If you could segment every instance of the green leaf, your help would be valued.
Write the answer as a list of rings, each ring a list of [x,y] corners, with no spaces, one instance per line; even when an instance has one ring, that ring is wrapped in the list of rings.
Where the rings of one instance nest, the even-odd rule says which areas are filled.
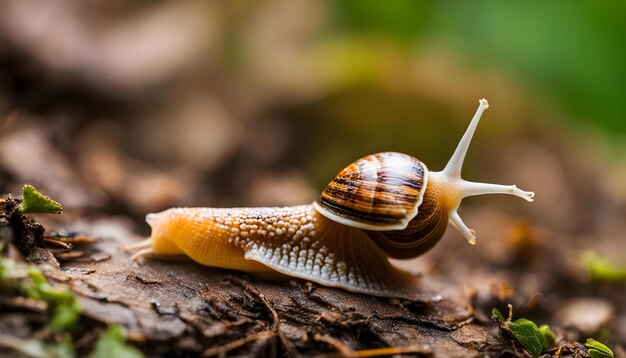
[[[126,337],[123,328],[118,325],[111,325],[108,329],[97,341],[94,349],[91,354],[90,358],[106,358],[110,357],[123,358],[139,358],[143,357],[143,353],[133,346],[125,344]]]
[[[9,348],[15,351],[20,353],[25,356],[35,358],[48,358],[48,353],[45,346],[43,342],[33,339],[28,340],[22,339],[7,335],[0,334],[0,344],[4,347]]]
[[[496,317],[499,323],[504,323],[505,321],[505,319],[502,314],[497,308],[493,308],[492,311],[492,316]]]
[[[73,327],[80,317],[83,308],[69,290],[57,290],[50,286],[41,272],[34,268],[31,268],[28,273],[33,283],[33,287],[27,287],[26,290],[28,296],[35,299],[40,299],[46,302],[48,306],[48,310],[51,315],[50,328],[54,331],[61,331]]]
[[[10,273],[13,269],[15,265],[13,261],[11,260],[5,260],[0,257],[0,283],[1,283],[6,280],[10,279]]]
[[[537,326],[534,322],[524,318],[521,318],[510,323],[509,328],[516,339],[521,343],[523,347],[536,357],[540,355],[543,349],[543,338]]]
[[[69,328],[73,327],[79,319],[82,311],[82,307],[75,299],[70,302],[63,304],[58,305],[53,309],[52,314],[52,318],[50,323],[50,327],[52,331],[60,331]]]
[[[74,349],[70,335],[65,335],[60,343],[48,344],[44,344],[42,341],[34,339],[22,339],[7,335],[0,334],[0,346],[11,349],[23,356],[34,358],[71,358],[75,357]]]
[[[47,285],[47,281],[44,275],[39,271],[35,268],[34,267],[30,269],[29,268],[28,274],[30,278],[33,282],[36,288],[44,285]]]
[[[591,358],[613,358],[614,354],[610,348],[600,342],[599,342],[592,338],[588,338],[585,345],[588,347],[588,352]]]
[[[601,256],[597,252],[591,251],[587,251],[582,254],[581,261],[583,265],[589,273],[592,280],[598,281],[619,282],[626,282],[626,267],[620,267],[613,262]]]
[[[552,348],[555,347],[556,343],[556,335],[553,333],[548,325],[544,324],[539,327],[539,331],[541,334],[543,338],[543,349],[544,351]]]
[[[71,338],[69,334],[65,334],[62,341],[59,343],[47,346],[47,350],[51,357],[60,358],[71,358],[75,357],[75,352],[73,344]]]
[[[43,213],[47,213],[58,214],[62,213],[62,209],[61,205],[48,197],[41,194],[31,185],[24,185],[23,189],[22,200],[18,208],[19,212],[24,214]]]
[[[74,295],[67,289],[56,289],[50,285],[43,274],[35,267],[22,264],[16,264],[14,261],[0,258],[0,289],[12,288],[32,299],[41,300],[46,303],[50,319],[49,327],[53,332],[57,332],[72,328],[80,318],[82,307]],[[25,280],[26,276],[31,280]]]

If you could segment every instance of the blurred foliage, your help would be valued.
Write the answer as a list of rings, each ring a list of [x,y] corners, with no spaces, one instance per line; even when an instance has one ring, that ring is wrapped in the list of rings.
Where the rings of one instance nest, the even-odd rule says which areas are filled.
[[[62,340],[57,343],[51,343],[47,344],[37,339],[22,339],[6,335],[0,334],[0,346],[13,349],[20,357],[41,358],[71,358],[75,357],[75,353],[73,344],[69,335],[63,335]]]
[[[126,339],[126,334],[123,328],[118,325],[111,325],[106,332],[102,334],[96,343],[94,350],[89,357],[94,358],[104,358],[108,357],[129,358],[138,358],[143,357],[143,354],[136,348],[125,343]]]
[[[30,267],[28,274],[33,284],[23,284],[23,288],[30,298],[43,300],[46,304],[51,315],[50,327],[52,331],[59,331],[73,328],[79,319],[82,311],[82,307],[78,301],[68,289],[55,289],[50,286],[46,279],[40,271],[34,267]]]
[[[585,121],[621,135],[626,134],[626,109],[623,105],[626,83],[626,48],[622,45],[626,29],[623,25],[626,8],[626,2],[604,1],[585,2],[553,1],[518,1],[506,2],[487,0],[467,2],[445,1],[431,3],[400,0],[385,2],[367,0],[336,2],[336,23],[342,32],[374,34],[387,37],[404,45],[432,42],[458,53],[457,59],[464,59],[479,68],[509,72],[519,81],[525,82],[537,100],[546,99],[550,102],[560,103],[573,114],[572,118]]]
[[[0,257],[0,289],[6,292],[10,292],[14,291],[21,295],[37,300],[45,301],[50,317],[49,326],[52,332],[57,332],[72,329],[79,319],[82,311],[82,307],[76,298],[72,295],[68,289],[56,289],[51,286],[43,275],[36,267],[21,263],[8,258],[4,258]]]
[[[595,281],[610,282],[626,282],[626,267],[619,265],[594,251],[585,251],[581,256],[581,262],[583,266],[589,273],[591,280]]]
[[[335,2],[337,21],[341,30],[378,33],[407,44],[411,43],[417,35],[421,34],[425,30],[429,15],[432,15],[434,8],[432,3],[424,1],[400,0],[396,0],[389,2],[384,2],[372,0],[364,1],[343,1]]]

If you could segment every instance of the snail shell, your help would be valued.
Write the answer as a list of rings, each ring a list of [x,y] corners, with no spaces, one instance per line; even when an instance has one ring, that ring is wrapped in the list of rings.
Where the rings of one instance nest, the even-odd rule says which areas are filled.
[[[157,214],[148,214],[146,219],[152,230],[151,238],[131,248],[140,249],[132,259],[147,255],[185,255],[203,265],[253,272],[264,271],[276,271],[292,276],[306,279],[325,285],[377,296],[407,298],[415,298],[416,282],[409,274],[392,266],[387,258],[407,258],[419,256],[434,246],[442,238],[449,221],[471,244],[475,244],[475,233],[464,224],[457,212],[462,199],[469,196],[489,194],[510,194],[532,202],[534,193],[522,191],[515,186],[472,182],[461,179],[461,170],[464,158],[482,113],[489,106],[484,98],[449,162],[441,172],[430,172],[424,163],[409,155],[393,152],[378,153],[364,157],[347,166],[328,184],[317,201],[309,205],[289,207],[249,208],[173,208]]]
[[[439,200],[434,192],[430,191],[424,202],[429,173],[425,164],[412,156],[395,152],[385,152],[367,156],[356,161],[339,172],[323,191],[319,200],[313,204],[317,211],[331,220],[349,226],[367,230],[369,235],[381,249],[394,258],[409,258],[418,256],[435,245],[443,235],[447,225],[447,217]]]
[[[405,154],[393,152],[387,152],[370,155],[362,158],[349,165],[336,175],[323,191],[319,200],[314,205],[316,210],[333,221],[358,228],[377,231],[402,230],[417,213],[424,196],[428,180],[428,170],[425,164],[413,157]]]

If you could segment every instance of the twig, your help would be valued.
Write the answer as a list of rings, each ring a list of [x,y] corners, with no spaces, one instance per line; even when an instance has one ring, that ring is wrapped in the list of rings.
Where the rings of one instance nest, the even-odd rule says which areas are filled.
[[[267,339],[272,337],[276,334],[271,330],[265,330],[267,331],[262,331],[243,338],[232,341],[222,346],[209,348],[202,353],[202,357],[208,357],[218,355],[223,355],[227,352],[234,349],[238,348],[248,343],[261,339]]]
[[[315,340],[323,342],[328,344],[334,347],[342,356],[347,357],[356,357],[355,352],[347,346],[341,341],[331,337],[318,334],[315,334],[313,337]]]
[[[54,245],[59,246],[65,249],[70,249],[74,246],[72,244],[63,240],[58,239],[49,237],[44,237],[43,239],[45,243]]]
[[[356,357],[371,357],[393,355],[397,354],[414,353],[426,353],[423,347],[417,346],[407,346],[403,347],[389,347],[373,349],[354,351]]]
[[[242,280],[240,283],[243,288],[250,293],[254,295],[264,304],[271,314],[273,319],[273,330],[278,337],[290,357],[297,357],[298,353],[293,349],[290,343],[282,331],[280,327],[280,320],[278,315],[276,311],[266,298],[257,288]]]
[[[68,252],[53,252],[53,256],[54,255],[56,259],[64,261],[72,260],[78,258],[82,257],[86,254],[84,251],[70,251]]]
[[[338,352],[340,356],[347,357],[371,357],[392,355],[410,353],[424,353],[424,347],[418,346],[390,347],[372,349],[362,350],[353,350],[342,342],[332,337],[315,334],[313,339],[324,342],[334,347]],[[324,355],[322,356],[328,357],[328,355]]]

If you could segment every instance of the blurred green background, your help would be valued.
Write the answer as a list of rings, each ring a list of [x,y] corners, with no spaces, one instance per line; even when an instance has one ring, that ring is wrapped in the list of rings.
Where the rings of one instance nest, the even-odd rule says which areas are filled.
[[[604,129],[621,137],[626,133],[626,110],[624,104],[626,89],[626,57],[624,17],[626,13],[626,3],[618,1],[575,2],[567,1],[502,1],[490,0],[466,2],[450,1],[428,2],[404,0],[385,2],[368,0],[336,2],[335,27],[332,32],[381,36],[414,51],[419,51],[422,45],[435,43],[450,50],[461,64],[483,71],[506,71],[537,100],[545,101],[566,110],[572,120],[579,120]]]

